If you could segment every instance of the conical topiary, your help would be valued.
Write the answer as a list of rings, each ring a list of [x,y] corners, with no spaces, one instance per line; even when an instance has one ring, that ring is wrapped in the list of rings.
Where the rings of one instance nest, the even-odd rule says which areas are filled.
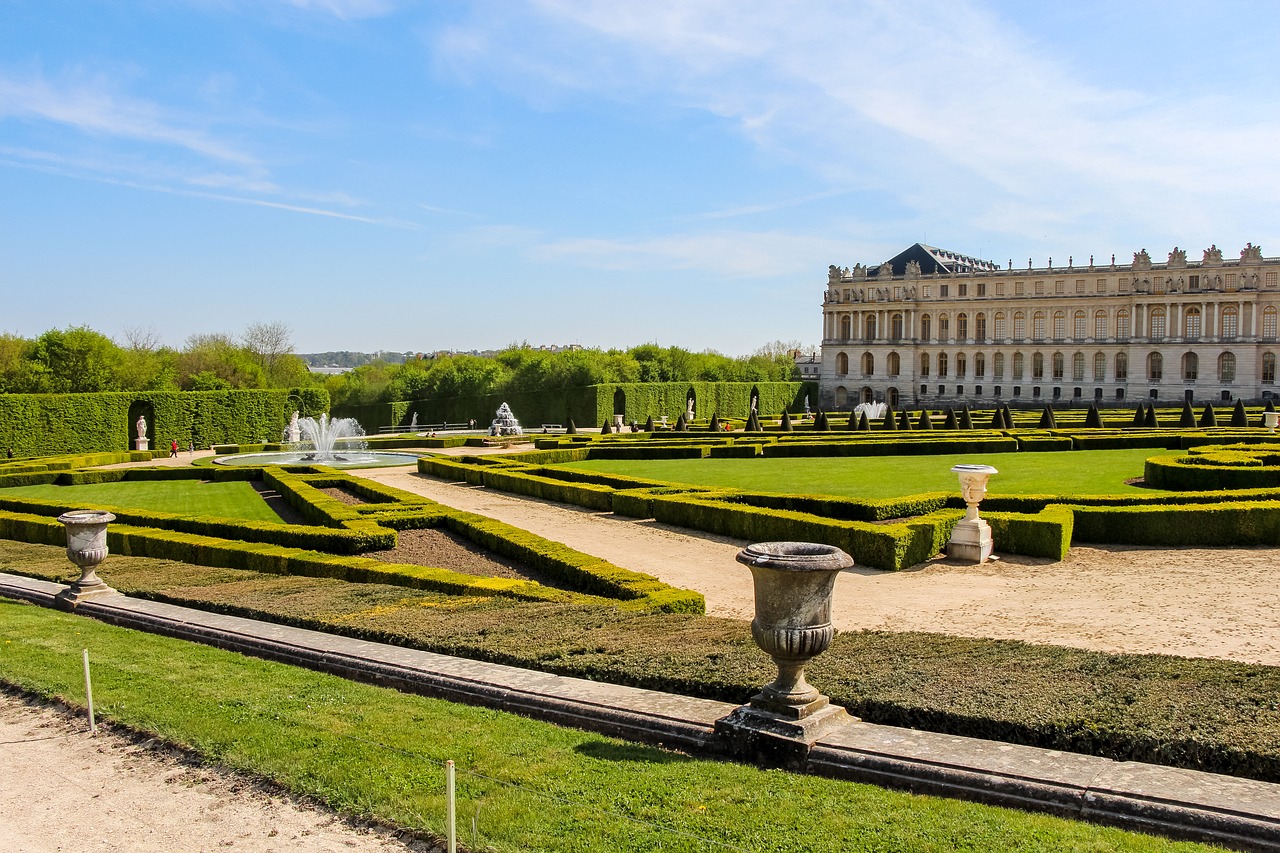
[[[1086,417],[1084,426],[1087,428],[1103,428],[1104,425],[1102,421],[1101,416],[1096,404],[1091,403]]]
[[[577,434],[578,430],[572,418],[569,417],[566,432],[566,434]]]
[[[825,432],[830,431],[830,425],[828,416],[823,409],[819,409],[815,418],[814,428],[815,430]]]
[[[1052,408],[1046,404],[1042,413],[1038,426],[1041,429],[1057,429],[1056,420]]]
[[[644,428],[644,432],[653,432],[655,429],[655,424],[652,415],[649,415],[646,421]]]
[[[889,431],[896,430],[896,420],[895,413],[892,406],[886,405],[885,413],[882,419],[882,429]]]
[[[898,427],[900,430],[909,431],[911,430],[911,424],[909,412],[904,409],[899,414],[898,423]]]
[[[943,428],[949,430],[954,430],[958,428],[958,422],[954,410],[948,407],[946,411]]]
[[[1139,428],[1145,426],[1145,409],[1144,404],[1140,403],[1136,406],[1134,416],[1130,425],[1132,427]]]
[[[784,410],[782,415],[780,427],[783,432],[793,432],[794,428],[790,416],[788,412]]]
[[[845,427],[847,431],[855,431],[858,429],[859,413],[855,411],[852,411],[849,416],[847,423]]]
[[[859,431],[870,431],[871,427],[865,410],[859,415],[858,426]]]
[[[718,417],[718,413],[713,412],[708,428],[710,432],[717,432],[721,431],[721,424]]]
[[[1264,412],[1272,412],[1276,411],[1276,409],[1273,401],[1269,399],[1264,408]]]
[[[1194,428],[1196,424],[1194,413],[1191,406],[1190,400],[1184,400],[1184,406],[1180,417],[1179,424],[1179,428]]]
[[[749,432],[758,432],[762,431],[761,426],[756,411],[753,410],[749,415],[744,429]]]
[[[681,413],[678,417],[674,429],[674,431],[682,432],[687,430],[688,426],[684,413]]]
[[[1206,403],[1204,410],[1199,421],[1199,426],[1204,427],[1216,427],[1217,423],[1215,414],[1211,404]]]
[[[1238,398],[1232,414],[1230,425],[1234,427],[1248,427],[1248,420],[1242,400]]]
[[[924,430],[932,430],[933,428],[932,421],[929,415],[927,408],[922,410],[917,422],[917,429]]]
[[[613,430],[611,423],[606,419],[603,423],[600,431],[602,435],[607,435],[612,434]]]
[[[1143,426],[1147,428],[1158,428],[1159,424],[1154,406],[1152,403],[1147,403],[1146,410]]]
[[[960,428],[963,430],[970,430],[974,429],[974,426],[971,414],[967,405],[968,404],[962,406],[960,410],[959,421]]]

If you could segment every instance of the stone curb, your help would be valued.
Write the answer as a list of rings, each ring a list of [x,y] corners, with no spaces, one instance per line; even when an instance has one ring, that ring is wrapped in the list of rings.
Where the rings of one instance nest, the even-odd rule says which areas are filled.
[[[1180,839],[1208,841],[1244,851],[1280,851],[1280,785],[1247,779],[859,722],[842,727],[816,743],[795,769],[815,774],[1077,818]],[[157,633],[447,700],[482,705],[556,723],[701,754],[722,756],[730,752],[714,733],[715,721],[731,713],[734,705],[459,658],[130,597],[112,593],[78,603],[73,612],[117,625]],[[65,585],[0,573],[0,595],[48,607],[67,606],[54,598]]]

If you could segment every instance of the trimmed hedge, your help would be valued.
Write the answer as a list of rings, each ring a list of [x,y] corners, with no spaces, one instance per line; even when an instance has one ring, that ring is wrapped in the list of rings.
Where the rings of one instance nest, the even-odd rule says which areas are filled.
[[[1228,502],[1171,506],[1115,507],[1071,507],[1075,518],[1074,541],[1092,543],[1179,546],[1233,546],[1280,545],[1280,500],[1254,502]]]

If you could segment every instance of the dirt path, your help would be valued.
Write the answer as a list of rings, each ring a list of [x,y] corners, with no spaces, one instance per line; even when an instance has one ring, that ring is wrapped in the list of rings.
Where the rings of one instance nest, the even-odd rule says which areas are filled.
[[[0,696],[0,849],[29,853],[54,853],[60,851],[127,853],[161,851],[251,850],[257,853],[385,853],[430,850],[422,842],[404,843],[386,831],[358,828],[327,811],[295,802],[234,773],[186,764],[169,750],[148,748],[100,729],[97,736],[88,734],[86,721],[48,708],[32,706],[13,696]]]
[[[940,560],[896,574],[856,568],[841,575],[836,586],[834,621],[840,630],[871,629],[933,632],[1064,645],[1111,652],[1160,653],[1280,665],[1280,549],[1158,549],[1078,547],[1061,563],[1011,556],[981,567]],[[353,472],[435,500],[449,506],[496,518],[678,586],[703,592],[710,615],[749,619],[754,611],[750,572],[733,559],[745,542],[592,511],[429,478],[402,468]]]

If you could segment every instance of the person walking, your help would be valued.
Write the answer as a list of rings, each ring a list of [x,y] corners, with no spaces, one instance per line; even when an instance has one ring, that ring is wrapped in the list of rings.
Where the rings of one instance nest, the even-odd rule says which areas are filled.
[[[178,456],[179,445],[176,439],[171,439],[171,447],[170,458],[177,458]]]

